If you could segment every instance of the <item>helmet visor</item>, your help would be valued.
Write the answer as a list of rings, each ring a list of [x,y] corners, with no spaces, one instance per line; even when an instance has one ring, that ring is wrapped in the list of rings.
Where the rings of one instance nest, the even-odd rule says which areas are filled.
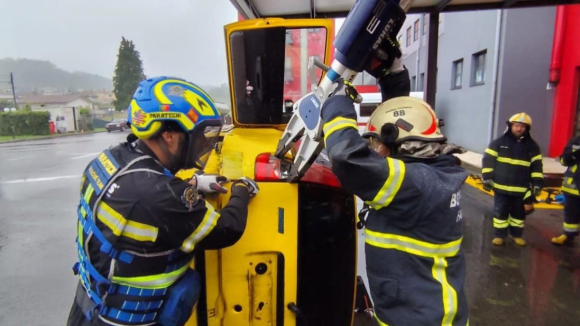
[[[188,146],[185,162],[185,168],[188,169],[195,168],[200,169],[204,169],[213,149],[215,149],[219,139],[222,126],[221,120],[204,120],[195,126],[195,128],[189,133]]]

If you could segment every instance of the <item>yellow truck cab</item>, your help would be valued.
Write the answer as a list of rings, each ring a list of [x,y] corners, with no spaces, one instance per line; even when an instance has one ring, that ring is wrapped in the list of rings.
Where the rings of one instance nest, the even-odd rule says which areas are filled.
[[[204,172],[221,174],[232,180],[245,176],[253,177],[259,183],[260,193],[250,201],[247,228],[242,238],[233,246],[221,250],[198,252],[194,261],[195,269],[201,274],[204,284],[198,304],[187,325],[193,326],[250,325],[288,326],[301,325],[352,325],[356,279],[356,249],[357,241],[355,197],[342,190],[338,181],[329,168],[328,160],[323,153],[298,183],[290,183],[285,179],[292,163],[292,156],[280,161],[272,155],[291,115],[288,104],[311,90],[306,68],[308,57],[316,55],[328,65],[334,32],[332,21],[324,19],[299,19],[289,20],[272,18],[248,20],[225,26],[233,129],[222,134],[222,139],[210,159]],[[303,94],[287,95],[288,71],[297,55],[303,66],[291,79],[300,78]],[[207,198],[218,209],[228,201],[228,194]],[[320,42],[320,53],[306,53],[307,42]],[[324,38],[308,36],[315,29],[323,32]],[[182,171],[180,177],[191,178],[193,171]]]

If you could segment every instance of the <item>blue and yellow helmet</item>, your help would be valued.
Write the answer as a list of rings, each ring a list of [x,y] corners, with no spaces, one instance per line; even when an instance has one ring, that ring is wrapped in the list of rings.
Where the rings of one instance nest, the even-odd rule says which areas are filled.
[[[140,139],[147,139],[159,134],[165,129],[165,122],[174,122],[182,128],[187,135],[188,146],[185,161],[183,168],[198,168],[203,169],[208,158],[218,139],[222,124],[221,116],[210,96],[199,87],[194,84],[179,78],[169,77],[157,77],[142,81],[135,93],[128,109],[128,121],[134,134]]]

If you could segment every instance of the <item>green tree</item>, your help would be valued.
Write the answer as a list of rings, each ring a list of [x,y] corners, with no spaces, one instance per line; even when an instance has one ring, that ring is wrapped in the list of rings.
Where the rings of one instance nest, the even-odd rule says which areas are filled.
[[[114,94],[116,99],[113,103],[116,111],[124,110],[128,107],[132,97],[138,86],[139,82],[146,78],[143,72],[143,65],[140,57],[140,53],[136,50],[133,42],[123,37],[120,46],[118,54],[118,58],[113,79]]]
[[[3,111],[4,108],[10,108],[14,107],[13,102],[14,101],[4,99],[0,99],[0,112]]]

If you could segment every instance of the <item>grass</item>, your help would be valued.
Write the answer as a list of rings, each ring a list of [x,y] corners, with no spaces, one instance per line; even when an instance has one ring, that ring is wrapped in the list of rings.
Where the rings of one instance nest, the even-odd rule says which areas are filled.
[[[41,138],[45,138],[50,136],[52,135],[24,135],[22,136],[17,136],[14,138],[11,136],[0,136],[0,142],[5,142],[15,140],[31,140]],[[65,134],[56,134],[54,135],[51,136],[57,137]]]
[[[69,133],[67,134],[62,134],[40,135],[29,135],[17,136],[14,138],[11,136],[0,136],[0,143],[4,142],[8,142],[16,140],[31,140],[43,138],[47,138],[58,137],[63,136],[71,134]],[[90,133],[105,132],[106,132],[106,128],[96,128]]]

